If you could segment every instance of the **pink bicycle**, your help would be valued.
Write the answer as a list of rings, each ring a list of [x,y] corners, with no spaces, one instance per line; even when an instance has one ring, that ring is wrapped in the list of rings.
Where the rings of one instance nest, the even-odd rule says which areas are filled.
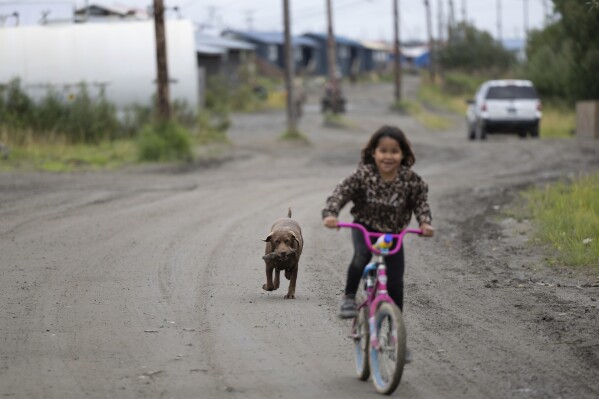
[[[406,349],[406,331],[401,312],[398,307],[387,293],[387,278],[384,257],[398,252],[401,247],[403,238],[407,233],[422,234],[420,229],[406,229],[397,234],[386,234],[367,231],[364,226],[354,223],[338,223],[338,227],[345,227],[358,229],[362,232],[367,245],[375,255],[373,261],[367,265],[363,273],[362,279],[366,297],[358,306],[358,316],[354,318],[350,337],[354,340],[356,373],[359,379],[365,381],[370,377],[371,371],[375,388],[380,393],[389,395],[394,392],[400,382],[405,363]],[[397,244],[392,248],[394,238]],[[377,239],[373,245],[371,239]]]

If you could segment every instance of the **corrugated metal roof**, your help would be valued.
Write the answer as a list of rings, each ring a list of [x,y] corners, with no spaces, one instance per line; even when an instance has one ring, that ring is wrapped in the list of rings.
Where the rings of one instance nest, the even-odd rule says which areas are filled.
[[[363,47],[367,49],[374,50],[390,51],[392,50],[392,46],[390,44],[383,42],[364,40],[360,42]]]
[[[284,32],[264,32],[250,31],[228,30],[227,33],[243,39],[256,41],[268,44],[275,44],[280,45],[284,44]],[[318,43],[304,36],[292,36],[291,38],[293,46],[299,46],[318,47]]]
[[[201,45],[210,46],[224,49],[239,50],[253,50],[257,47],[255,45],[247,42],[224,37],[214,36],[204,34],[196,31],[195,36],[196,44]]]
[[[343,36],[335,35],[335,40],[337,44],[339,44],[351,46],[356,46],[360,47],[361,43],[355,40],[344,37]],[[302,36],[307,37],[313,37],[323,41],[326,41],[328,38],[328,34],[324,33],[307,33]]]
[[[221,55],[226,53],[227,51],[226,49],[221,47],[217,47],[196,42],[195,46],[196,52],[207,55]]]

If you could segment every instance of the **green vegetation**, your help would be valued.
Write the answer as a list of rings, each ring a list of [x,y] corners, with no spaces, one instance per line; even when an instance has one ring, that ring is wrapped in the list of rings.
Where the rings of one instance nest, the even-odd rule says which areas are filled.
[[[138,144],[140,161],[154,161],[165,162],[181,160],[191,161],[193,159],[191,148],[191,139],[187,130],[175,121],[167,121],[147,125],[142,130],[140,135]]]
[[[534,82],[543,97],[565,98],[572,103],[576,101],[595,99],[599,98],[599,81],[596,74],[599,69],[599,37],[597,33],[599,26],[599,9],[596,1],[553,0],[555,10],[559,18],[555,18],[554,22],[545,29],[531,32],[527,45],[526,51],[529,62],[525,69],[526,76]]]
[[[301,142],[308,144],[309,143],[309,139],[300,131],[296,129],[291,129],[293,130],[286,130],[281,137],[282,140],[290,141]]]
[[[32,139],[44,139],[50,136],[60,136],[68,143],[76,144],[81,143],[98,143],[104,140],[112,140],[126,136],[126,131],[120,128],[116,115],[115,108],[105,100],[101,91],[98,99],[91,99],[88,89],[84,84],[79,85],[77,93],[71,93],[65,98],[50,89],[45,97],[38,103],[34,102],[22,89],[19,79],[15,79],[5,86],[0,86],[0,124],[9,143],[18,145]]]
[[[590,266],[599,269],[599,174],[579,178],[569,184],[563,183],[548,185],[542,189],[532,189],[525,192],[524,196],[528,202],[528,211],[536,225],[536,236],[543,243],[551,244],[557,251],[557,261],[563,264],[573,266]]]
[[[60,172],[65,171],[97,169],[110,169],[137,162],[155,161],[162,162],[189,161],[194,158],[192,148],[197,144],[202,145],[214,142],[227,143],[226,132],[230,124],[228,113],[229,106],[226,100],[209,91],[207,107],[196,114],[185,103],[176,101],[171,104],[172,120],[167,123],[158,123],[153,119],[157,111],[152,107],[133,106],[128,109],[118,119],[115,107],[106,101],[102,93],[93,98],[85,84],[80,84],[77,91],[64,98],[50,89],[41,101],[34,101],[21,89],[20,80],[13,80],[10,84],[0,87],[0,170],[40,170]]]
[[[323,122],[325,126],[337,128],[348,129],[356,128],[357,126],[351,121],[346,118],[341,114],[337,113],[327,110],[324,114]]]
[[[450,128],[452,124],[451,120],[428,109],[419,102],[408,100],[401,100],[391,105],[391,109],[402,113],[406,113],[411,115],[421,124],[431,130],[441,130]]]
[[[5,159],[0,159],[0,171],[7,171],[15,169],[28,171],[39,170],[54,172],[67,172],[77,170],[115,169],[124,165],[134,163],[137,158],[137,152],[135,144],[132,140],[122,140],[106,141],[96,144],[70,144],[55,140],[43,143],[38,140],[32,141],[27,140],[27,144],[11,148]]]
[[[576,118],[575,111],[573,108],[558,104],[549,102],[543,106],[543,115],[540,128],[540,138],[572,138],[575,131],[576,125]]]
[[[472,25],[462,22],[450,31],[450,37],[446,46],[441,49],[439,56],[439,61],[442,67],[449,70],[458,69],[465,71],[471,72],[484,70],[492,73],[500,73],[507,70],[516,63],[515,56],[494,39],[488,32],[478,30]]]

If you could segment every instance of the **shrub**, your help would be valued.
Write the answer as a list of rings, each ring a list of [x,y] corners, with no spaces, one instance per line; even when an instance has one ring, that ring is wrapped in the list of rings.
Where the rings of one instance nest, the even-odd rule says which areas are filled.
[[[139,159],[142,161],[157,161],[161,162],[182,160],[187,161],[192,160],[192,153],[191,140],[188,131],[179,124],[173,121],[167,121],[146,125],[142,130],[139,139]]]
[[[106,101],[103,90],[98,99],[92,99],[89,95],[86,84],[79,84],[78,93],[70,102],[62,100],[56,92],[50,89],[46,95],[39,103],[35,103],[21,88],[20,79],[14,79],[0,91],[0,124],[12,131],[27,130],[32,131],[34,136],[46,137],[50,134],[61,134],[69,143],[97,143],[103,140],[116,138],[119,134],[121,126],[116,116],[116,110],[114,106]]]

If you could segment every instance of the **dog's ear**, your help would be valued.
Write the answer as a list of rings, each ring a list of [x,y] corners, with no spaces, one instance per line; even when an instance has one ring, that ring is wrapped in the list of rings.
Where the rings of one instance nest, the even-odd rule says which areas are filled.
[[[296,244],[299,246],[299,240],[297,235],[292,231],[290,231],[291,234]]]
[[[273,232],[271,232],[266,238],[261,241],[267,242],[270,242],[273,234]]]

